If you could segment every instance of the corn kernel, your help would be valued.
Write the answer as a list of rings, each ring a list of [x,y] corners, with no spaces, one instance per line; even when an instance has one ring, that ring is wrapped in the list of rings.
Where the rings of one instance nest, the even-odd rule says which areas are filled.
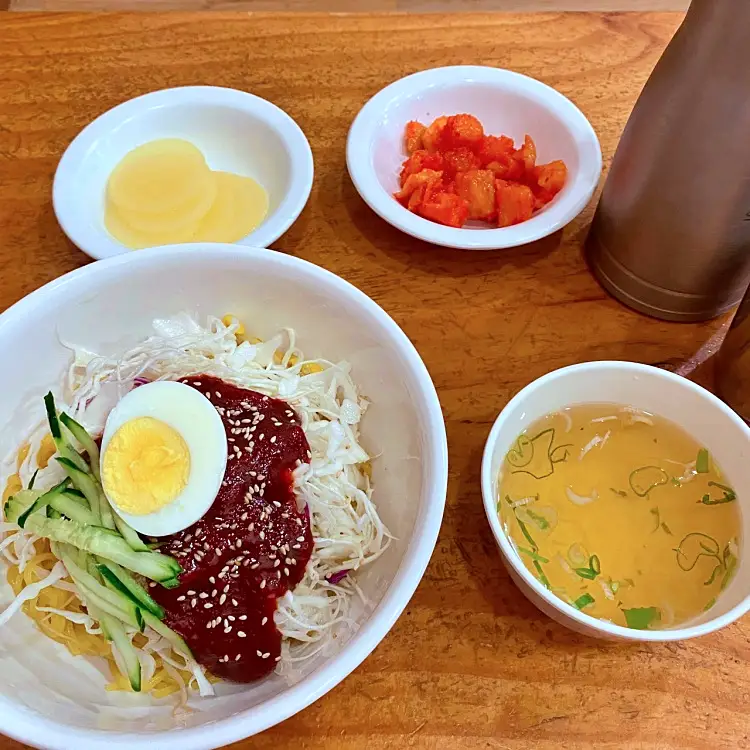
[[[37,453],[36,461],[39,468],[46,468],[50,460],[57,450],[52,437],[50,434],[46,434],[42,440]]]
[[[19,474],[14,474],[9,477],[2,496],[3,503],[11,496],[15,494],[21,490],[23,486]]]
[[[235,336],[239,337],[245,335],[245,327],[234,315],[228,314],[222,317],[222,323],[228,327],[235,322],[239,323],[238,324],[238,328],[235,332]]]
[[[320,372],[321,372],[325,369],[319,364],[314,362],[310,362],[303,365],[300,369],[300,374],[304,376]]]

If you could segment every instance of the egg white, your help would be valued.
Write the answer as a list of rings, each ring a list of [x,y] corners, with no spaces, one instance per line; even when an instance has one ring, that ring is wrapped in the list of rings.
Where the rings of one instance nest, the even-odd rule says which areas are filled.
[[[157,381],[132,389],[111,411],[106,422],[102,440],[100,465],[102,465],[111,438],[123,424],[139,417],[151,417],[167,424],[179,433],[188,447],[190,458],[190,470],[186,486],[173,502],[149,514],[135,515],[120,510],[114,502],[110,501],[114,511],[137,531],[150,536],[164,536],[183,530],[197,521],[209,510],[218,493],[225,474],[228,451],[227,439],[223,423],[213,404],[199,391],[183,383],[168,381]]]

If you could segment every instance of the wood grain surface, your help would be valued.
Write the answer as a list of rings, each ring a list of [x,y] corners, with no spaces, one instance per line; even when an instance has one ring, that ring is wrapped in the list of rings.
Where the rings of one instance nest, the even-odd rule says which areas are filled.
[[[492,420],[517,389],[554,368],[591,359],[627,359],[676,367],[705,349],[722,322],[695,325],[669,324],[641,317],[608,298],[588,273],[580,252],[593,204],[559,236],[521,249],[486,253],[445,250],[418,243],[383,222],[360,200],[346,173],[344,147],[348,126],[363,103],[384,85],[410,72],[437,65],[477,63],[507,67],[538,77],[570,97],[591,118],[608,163],[635,98],[681,17],[675,14],[349,16],[213,14],[55,15],[1,14],[0,35],[0,307],[6,307],[44,283],[88,261],[60,232],[50,204],[51,181],[62,150],[88,121],[121,101],[164,86],[214,84],[249,90],[276,103],[292,115],[310,137],[316,168],[314,191],[301,217],[274,247],[329,268],[367,292],[397,320],[421,352],[441,395],[450,443],[450,482],[443,528],[429,568],[410,605],[385,640],[355,673],[306,711],[262,735],[235,745],[236,749],[382,750],[386,748],[533,750],[736,750],[749,745],[750,723],[750,618],[700,640],[664,645],[610,645],[575,635],[545,617],[520,594],[504,570],[483,513],[479,487],[480,454]],[[18,750],[18,743],[0,739],[0,750]]]
[[[97,10],[109,11],[224,10],[272,11],[353,12],[436,12],[440,13],[459,12],[522,11],[526,12],[545,11],[654,11],[686,10],[690,0],[354,0],[251,0],[0,0],[0,10],[54,11]]]

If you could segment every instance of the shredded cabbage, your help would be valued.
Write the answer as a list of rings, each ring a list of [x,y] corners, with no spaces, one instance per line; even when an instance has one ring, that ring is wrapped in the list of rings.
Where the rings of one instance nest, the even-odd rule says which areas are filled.
[[[73,354],[65,383],[57,397],[59,405],[94,435],[101,432],[111,407],[134,387],[152,380],[174,380],[205,373],[288,402],[298,413],[312,452],[310,462],[296,467],[293,484],[301,505],[308,508],[315,545],[301,584],[280,599],[274,621],[282,635],[282,654],[275,670],[291,682],[299,676],[297,665],[326,650],[335,639],[357,629],[349,610],[353,597],[365,599],[352,573],[380,557],[392,540],[373,503],[370,479],[370,457],[359,443],[359,423],[368,406],[351,379],[349,363],[304,359],[291,328],[265,341],[245,338],[238,319],[209,317],[204,327],[185,313],[153,322],[154,335],[118,357],[107,357],[69,344]],[[169,643],[148,628],[144,635],[129,633],[139,651],[146,688],[157,698],[176,690],[183,705],[191,688],[203,695],[214,694],[210,680],[191,656],[175,652]],[[47,423],[40,421],[19,452],[5,460],[7,488],[25,486],[38,468],[37,487],[46,488],[59,481],[61,471],[55,462],[37,461],[44,451]],[[29,562],[36,559],[38,538],[12,524],[0,524],[0,555],[21,575]],[[11,606],[0,615],[0,625],[44,587],[56,587],[62,593],[77,593],[59,560],[51,571],[35,569],[38,583],[23,586]],[[35,606],[41,615],[85,629],[76,633],[102,640],[94,623],[77,600],[75,612],[60,606]],[[110,689],[128,689],[127,680],[115,677]]]

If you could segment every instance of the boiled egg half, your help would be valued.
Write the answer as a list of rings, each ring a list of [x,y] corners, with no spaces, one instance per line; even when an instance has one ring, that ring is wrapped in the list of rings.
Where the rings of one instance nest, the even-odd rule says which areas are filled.
[[[119,401],[107,418],[102,440],[100,466],[103,489],[115,512],[137,531],[150,536],[162,536],[175,533],[195,523],[209,510],[219,491],[226,467],[228,450],[227,438],[221,418],[210,401],[199,391],[180,382],[158,381],[135,388]]]

